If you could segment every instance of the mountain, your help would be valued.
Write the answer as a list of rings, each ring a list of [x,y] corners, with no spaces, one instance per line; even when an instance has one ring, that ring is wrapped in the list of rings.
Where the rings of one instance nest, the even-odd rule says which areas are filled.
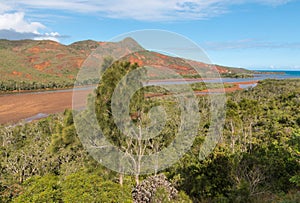
[[[174,70],[180,74],[186,76],[194,75],[195,71],[188,65],[184,59],[169,56],[154,52],[147,51],[140,46],[137,42],[130,38],[127,38],[120,42],[98,42],[90,40],[82,41],[68,45],[64,45],[57,42],[44,40],[43,41],[29,40],[12,41],[6,40],[0,40],[0,82],[12,82],[14,81],[28,83],[56,83],[61,84],[65,83],[72,84],[80,68],[89,55],[99,47],[107,52],[118,52],[118,50],[123,53],[136,52],[136,53],[126,56],[123,60],[127,60],[133,63],[137,63],[140,65],[155,65],[161,67],[159,68],[167,67]],[[249,73],[249,71],[242,69],[238,69],[220,66],[216,66],[220,73]],[[210,65],[199,62],[192,62],[203,68],[211,67]]]
[[[204,74],[200,76],[205,78],[205,73],[215,72],[216,68],[221,75],[226,74],[249,74],[253,72],[242,68],[237,68],[221,66],[220,65],[208,64],[201,62],[189,60],[177,57],[173,57],[165,55],[155,52],[145,50],[143,51],[139,51],[125,57],[121,60],[132,62],[130,63],[136,63],[140,66],[150,66],[163,69],[166,67],[185,77],[200,77],[194,68],[198,68]]]

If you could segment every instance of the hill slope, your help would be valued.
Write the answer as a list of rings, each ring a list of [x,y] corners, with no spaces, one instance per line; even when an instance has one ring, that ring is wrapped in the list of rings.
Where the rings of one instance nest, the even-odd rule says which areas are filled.
[[[19,83],[42,84],[47,87],[56,86],[68,86],[72,84],[76,76],[78,71],[83,63],[90,54],[100,46],[108,50],[112,50],[124,48],[125,45],[128,51],[140,50],[144,50],[125,57],[124,60],[137,63],[140,65],[156,65],[162,67],[167,67],[174,70],[180,74],[185,76],[195,74],[195,71],[188,65],[184,59],[168,56],[154,52],[150,52],[145,50],[137,43],[132,39],[126,39],[120,43],[106,42],[98,42],[90,40],[76,42],[70,45],[65,45],[52,41],[42,41],[26,40],[16,41],[0,40],[0,85],[2,88],[9,83],[21,87]],[[229,68],[221,66],[216,66],[220,73],[249,73],[249,71],[242,69]],[[193,62],[202,67],[209,67],[208,65],[200,62]]]

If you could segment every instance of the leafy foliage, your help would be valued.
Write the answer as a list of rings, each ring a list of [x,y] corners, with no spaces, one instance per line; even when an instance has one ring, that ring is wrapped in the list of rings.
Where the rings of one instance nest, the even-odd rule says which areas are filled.
[[[198,157],[209,126],[208,122],[200,123],[201,128],[191,150],[185,155],[172,167],[163,172],[178,190],[182,202],[205,202],[299,202],[299,178],[300,174],[299,147],[300,126],[299,122],[300,108],[300,80],[265,80],[253,89],[235,92],[228,95],[227,108],[227,116],[224,128],[223,136],[215,150],[205,160],[199,161]],[[135,184],[135,177],[122,176],[103,167],[90,157],[83,148],[79,140],[74,127],[72,112],[68,110],[62,115],[53,115],[47,118],[31,123],[13,126],[0,126],[0,202],[132,202],[131,191]],[[173,116],[174,120],[167,125],[160,138],[163,143],[161,147],[168,146],[169,141],[173,139],[175,127],[178,123],[178,117]],[[178,115],[177,109],[173,108],[172,103],[167,97],[153,99],[150,103],[145,102],[144,107],[145,112],[160,102],[166,106],[170,115]],[[110,119],[103,114],[102,120],[111,125],[106,134],[116,144],[123,145],[124,143]],[[207,96],[199,96],[202,121],[209,121],[209,108]],[[166,195],[166,191],[159,189],[155,199],[164,202]],[[110,90],[101,87],[102,95],[108,95]],[[138,105],[132,104],[131,108],[132,113],[136,112]],[[96,103],[107,108],[101,100]],[[130,68],[130,64],[122,64]],[[150,147],[146,153],[151,153]]]

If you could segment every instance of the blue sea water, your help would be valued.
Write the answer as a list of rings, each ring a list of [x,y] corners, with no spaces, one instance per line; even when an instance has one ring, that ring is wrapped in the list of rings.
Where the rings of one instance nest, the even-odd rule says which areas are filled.
[[[204,79],[192,81],[160,81],[150,82],[146,84],[149,85],[162,85],[181,84],[187,84],[196,83],[202,81],[209,83],[230,82],[228,83],[235,82],[244,82],[255,81],[259,81],[267,79],[293,79],[295,78],[300,79],[300,70],[291,71],[283,70],[275,70],[277,71],[271,70],[258,70],[256,71],[261,73],[259,74],[254,74],[254,77],[244,78],[231,78],[211,79]],[[274,74],[274,72],[279,72],[277,73],[279,74]],[[278,73],[282,73],[283,74],[280,74]]]
[[[299,79],[300,77],[300,70],[291,71],[283,70],[275,70],[277,71],[271,70],[258,70],[256,71],[261,73],[259,74],[254,74],[254,77],[250,78],[222,78],[222,81],[225,82],[241,82],[254,81],[258,81],[268,79],[292,79],[296,78]],[[274,74],[274,73],[278,73],[279,74]]]

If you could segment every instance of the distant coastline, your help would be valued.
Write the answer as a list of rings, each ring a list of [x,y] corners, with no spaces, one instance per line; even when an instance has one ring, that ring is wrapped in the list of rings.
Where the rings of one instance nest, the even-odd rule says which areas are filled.
[[[253,74],[273,74],[280,75],[284,75],[287,74],[283,71],[279,71],[267,70],[255,70],[257,71]]]
[[[254,74],[280,74],[292,76],[300,76],[300,70],[254,70],[254,71],[258,72]]]

